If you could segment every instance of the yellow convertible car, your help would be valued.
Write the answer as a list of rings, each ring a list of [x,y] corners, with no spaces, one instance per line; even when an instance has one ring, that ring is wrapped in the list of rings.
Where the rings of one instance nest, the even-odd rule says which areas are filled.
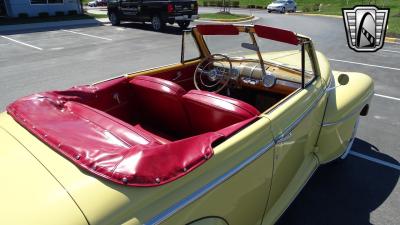
[[[45,92],[22,98],[7,106],[7,111],[0,115],[0,169],[1,187],[0,224],[34,224],[47,225],[96,224],[241,225],[272,224],[276,222],[320,164],[345,158],[352,144],[359,117],[367,115],[373,91],[373,81],[365,74],[333,71],[324,55],[315,51],[311,39],[290,31],[258,25],[199,25],[183,33],[181,63],[133,73],[90,85],[74,87],[68,90]],[[230,46],[228,50],[222,46]]]

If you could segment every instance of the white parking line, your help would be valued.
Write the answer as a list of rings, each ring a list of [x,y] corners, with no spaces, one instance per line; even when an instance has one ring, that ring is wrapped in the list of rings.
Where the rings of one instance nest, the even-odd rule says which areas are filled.
[[[387,50],[383,49],[381,51],[389,52],[394,53],[399,53],[400,55],[400,51]]]
[[[91,37],[105,40],[110,41],[112,41],[112,39],[101,37],[93,35],[82,33],[74,31],[68,30],[63,30],[61,31],[72,33],[81,35]]]
[[[393,97],[379,94],[373,94],[376,96],[389,99],[400,101],[400,98]]]
[[[365,155],[355,151],[351,150],[349,153],[349,154],[363,159],[368,160],[375,163],[388,167],[395,169],[400,171],[400,165],[392,163],[387,162],[379,159],[377,159],[373,157]]]
[[[9,40],[22,45],[27,46],[41,51],[44,49],[28,44],[14,39],[4,36],[0,36],[1,37]]]
[[[377,65],[361,63],[357,62],[343,60],[335,59],[328,59],[331,61],[341,62],[346,63],[360,65],[371,67],[375,67],[380,68],[393,70],[400,71],[400,68],[389,67]]]

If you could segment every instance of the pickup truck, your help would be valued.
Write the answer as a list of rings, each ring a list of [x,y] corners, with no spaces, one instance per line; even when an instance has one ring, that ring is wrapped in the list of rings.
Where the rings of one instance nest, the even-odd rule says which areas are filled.
[[[108,16],[112,25],[119,25],[121,21],[151,22],[153,30],[159,31],[164,28],[166,23],[172,24],[177,23],[181,29],[186,29],[193,20],[198,18],[198,3],[194,0],[161,0],[157,1],[147,0],[108,0]]]

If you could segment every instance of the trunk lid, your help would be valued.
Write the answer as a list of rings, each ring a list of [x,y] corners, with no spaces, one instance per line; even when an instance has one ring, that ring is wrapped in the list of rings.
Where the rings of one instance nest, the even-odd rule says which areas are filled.
[[[72,224],[87,224],[86,219],[73,200],[64,188],[40,162],[29,151],[26,147],[5,129],[0,124],[0,140],[1,144],[0,153],[0,178],[2,182],[1,186],[0,197],[2,201],[0,208],[2,215],[0,218],[0,224],[43,224],[41,225],[63,224],[67,225]]]

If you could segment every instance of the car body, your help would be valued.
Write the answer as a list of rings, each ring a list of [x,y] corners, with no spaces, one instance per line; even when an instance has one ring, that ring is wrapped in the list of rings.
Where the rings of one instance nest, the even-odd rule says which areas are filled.
[[[91,7],[97,7],[97,1],[90,1],[89,3],[88,1],[88,6]]]
[[[88,2],[88,6],[91,7],[103,6],[107,6],[107,0],[94,0],[96,1],[92,1]]]
[[[360,116],[366,116],[373,93],[373,80],[362,73],[332,71],[327,59],[322,53],[315,51],[310,38],[288,31],[260,25],[209,25],[196,26],[183,33],[181,63],[174,64],[132,73],[89,85],[77,86],[67,90],[46,92],[24,97],[7,106],[7,112],[0,114],[0,175],[2,179],[0,224],[144,224],[237,225],[274,224],[297,195],[318,166],[345,156],[351,146]],[[223,43],[228,43],[229,53],[222,54],[218,51]],[[264,50],[281,44],[280,51]]]
[[[293,0],[277,0],[275,1],[274,1],[268,5],[267,6],[267,10],[269,13],[274,11],[282,13],[289,12],[296,12],[297,8],[297,3]]]
[[[151,22],[153,29],[157,31],[162,30],[165,26],[166,23],[172,24],[176,23],[183,29],[187,29],[191,21],[198,18],[198,5],[197,1],[191,0],[165,0],[154,2],[156,1],[139,1],[133,0],[129,1],[115,0],[109,1],[108,10],[108,15],[110,20],[113,25],[119,25],[120,21]]]

